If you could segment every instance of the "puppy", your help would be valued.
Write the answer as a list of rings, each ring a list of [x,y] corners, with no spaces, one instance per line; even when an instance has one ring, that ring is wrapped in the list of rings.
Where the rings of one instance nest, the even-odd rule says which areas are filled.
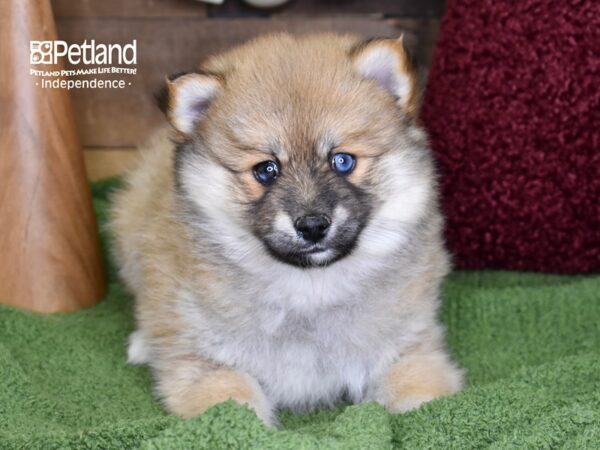
[[[462,373],[445,351],[444,331],[437,318],[441,282],[450,266],[441,235],[443,223],[438,206],[435,173],[425,133],[416,125],[417,99],[415,71],[401,40],[381,39],[363,42],[354,37],[331,35],[296,37],[284,34],[263,37],[206,61],[199,71],[167,79],[166,113],[172,128],[158,132],[143,151],[140,164],[126,177],[126,187],[115,196],[112,225],[122,277],[135,296],[136,330],[130,338],[129,361],[149,364],[156,380],[156,391],[168,411],[186,418],[199,414],[211,406],[230,398],[250,406],[265,423],[273,425],[278,408],[300,411],[331,405],[342,399],[353,402],[376,401],[395,412],[406,411],[432,399],[454,393],[462,387]]]

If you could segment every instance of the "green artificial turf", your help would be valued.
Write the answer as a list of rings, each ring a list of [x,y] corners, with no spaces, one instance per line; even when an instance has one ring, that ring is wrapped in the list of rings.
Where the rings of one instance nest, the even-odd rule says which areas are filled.
[[[378,405],[370,403],[299,416],[283,413],[281,429],[266,429],[249,410],[230,401],[212,408],[207,413],[188,422],[166,415],[152,396],[151,379],[146,368],[126,365],[126,337],[132,329],[131,302],[108,259],[110,284],[108,296],[97,306],[74,313],[43,316],[0,306],[0,448],[52,449],[73,448],[215,449],[228,448],[302,449],[471,448],[600,448],[600,276],[572,277],[510,272],[456,272],[445,283],[445,301],[441,316],[448,327],[449,345],[457,360],[468,370],[469,387],[454,397],[437,400],[409,414],[391,415]],[[118,183],[114,179],[93,185],[94,197],[101,225],[105,222],[108,191]],[[103,229],[103,245],[109,247],[109,238]]]

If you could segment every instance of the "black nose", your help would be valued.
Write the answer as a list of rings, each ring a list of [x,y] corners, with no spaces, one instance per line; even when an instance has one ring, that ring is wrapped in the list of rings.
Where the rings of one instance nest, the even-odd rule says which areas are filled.
[[[317,214],[315,215],[306,215],[299,218],[295,221],[295,227],[305,240],[316,243],[324,237],[331,222],[328,216],[324,214]]]

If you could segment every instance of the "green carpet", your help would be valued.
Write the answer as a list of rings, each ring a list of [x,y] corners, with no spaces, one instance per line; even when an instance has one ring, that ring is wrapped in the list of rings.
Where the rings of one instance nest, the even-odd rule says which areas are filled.
[[[468,370],[469,387],[457,396],[435,401],[410,414],[392,416],[376,404],[343,407],[302,416],[283,414],[281,430],[266,429],[249,410],[230,402],[216,406],[196,419],[185,421],[166,415],[151,396],[151,379],[146,368],[125,365],[125,339],[132,329],[131,300],[115,277],[114,267],[109,264],[110,290],[104,301],[95,307],[75,313],[42,316],[0,306],[0,448],[52,449],[75,448],[213,449],[230,448],[300,449],[475,448],[600,448],[600,278],[502,272],[457,272],[446,281],[443,318],[449,329],[449,344],[456,359]],[[96,207],[102,225],[106,216],[107,194],[117,183],[114,179],[93,185]],[[110,239],[103,230],[105,251]]]

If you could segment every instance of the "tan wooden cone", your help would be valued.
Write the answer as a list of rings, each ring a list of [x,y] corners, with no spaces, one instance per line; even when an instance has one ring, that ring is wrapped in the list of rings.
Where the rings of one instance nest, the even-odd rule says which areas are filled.
[[[30,40],[56,40],[56,32],[49,0],[0,0],[0,302],[40,312],[71,311],[95,304],[105,294],[105,282],[101,261],[99,239],[89,189],[85,175],[83,156],[75,128],[74,117],[67,90],[58,89],[42,89],[41,79],[29,75]],[[38,65],[31,68],[54,70],[63,68],[49,65]]]

